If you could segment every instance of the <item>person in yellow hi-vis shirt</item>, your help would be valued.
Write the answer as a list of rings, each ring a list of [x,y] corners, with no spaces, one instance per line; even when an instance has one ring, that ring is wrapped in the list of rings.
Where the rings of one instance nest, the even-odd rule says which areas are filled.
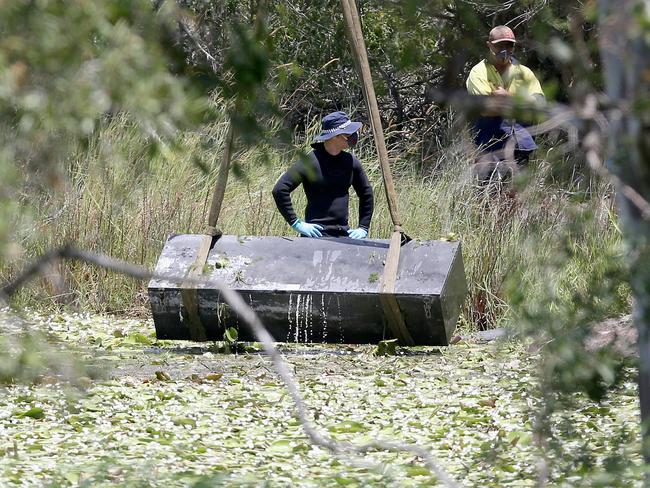
[[[487,43],[489,54],[488,58],[481,61],[472,68],[466,82],[468,93],[472,95],[507,96],[514,96],[524,98],[545,98],[540,83],[533,72],[527,67],[519,63],[513,56],[516,40],[513,32],[508,26],[497,26],[490,31]],[[537,146],[528,130],[515,120],[505,120],[501,117],[483,113],[475,123],[475,141],[484,154],[502,150],[509,139],[514,137],[515,143],[515,158],[519,164],[525,164]]]

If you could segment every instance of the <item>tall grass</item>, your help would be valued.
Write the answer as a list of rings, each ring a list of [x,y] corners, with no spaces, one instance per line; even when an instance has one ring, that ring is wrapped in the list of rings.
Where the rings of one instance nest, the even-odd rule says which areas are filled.
[[[611,187],[596,180],[586,189],[575,186],[570,180],[553,181],[553,165],[572,165],[568,158],[552,163],[543,159],[532,162],[525,182],[514,195],[488,196],[478,191],[470,175],[468,162],[474,157],[460,135],[457,141],[426,162],[412,160],[418,152],[411,147],[406,160],[395,150],[391,151],[400,212],[406,232],[413,237],[426,240],[448,238],[461,240],[470,293],[460,321],[467,327],[489,328],[508,318],[509,307],[504,284],[516,273],[529,292],[542,292],[550,277],[541,263],[550,260],[575,211],[596,215],[590,226],[572,237],[580,249],[560,272],[568,301],[572,289],[588,286],[589,274],[597,271],[601,257],[620,242],[611,203]],[[93,144],[80,152],[67,168],[65,190],[36,195],[26,187],[23,208],[32,208],[32,219],[22,218],[16,231],[24,250],[21,260],[0,271],[7,280],[19,267],[44,250],[68,242],[152,268],[168,234],[203,232],[217,170],[205,174],[195,160],[215,169],[226,130],[225,122],[204,129],[218,143],[206,149],[197,134],[188,135],[180,149],[150,157],[148,142],[125,120],[114,119],[101,131]],[[276,209],[270,191],[279,175],[293,162],[295,150],[259,147],[236,152],[235,159],[245,176],[230,179],[219,224],[225,233],[243,235],[288,235],[293,233]],[[71,306],[102,312],[147,314],[146,284],[78,263],[62,267],[18,297],[19,303],[42,306]],[[375,190],[376,205],[370,237],[387,238],[392,228],[381,182],[381,175],[369,135],[362,140],[356,153],[366,169]],[[293,193],[295,207],[300,215],[305,203],[301,190]],[[351,225],[357,221],[356,198],[351,199]],[[64,288],[54,277],[63,276]]]

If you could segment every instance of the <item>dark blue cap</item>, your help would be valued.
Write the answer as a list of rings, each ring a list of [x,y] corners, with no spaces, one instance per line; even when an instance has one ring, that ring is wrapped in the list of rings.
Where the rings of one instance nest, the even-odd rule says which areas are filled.
[[[322,119],[322,123],[321,132],[315,139],[316,142],[323,142],[340,134],[352,134],[358,131],[363,125],[359,122],[353,122],[344,112],[338,111],[329,114]]]

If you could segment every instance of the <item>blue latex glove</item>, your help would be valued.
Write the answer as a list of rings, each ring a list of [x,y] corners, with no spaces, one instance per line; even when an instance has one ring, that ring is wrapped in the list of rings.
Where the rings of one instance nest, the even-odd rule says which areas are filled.
[[[351,229],[347,231],[348,234],[350,238],[355,239],[364,239],[368,236],[368,232],[366,229],[362,228],[357,228],[355,229]]]
[[[320,231],[324,228],[317,224],[311,224],[298,219],[290,226],[298,232],[303,235],[307,237],[319,238],[322,237],[322,233]]]

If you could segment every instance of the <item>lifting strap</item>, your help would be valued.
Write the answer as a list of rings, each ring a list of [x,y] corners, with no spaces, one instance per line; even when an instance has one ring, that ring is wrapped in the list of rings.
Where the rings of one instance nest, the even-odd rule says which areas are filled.
[[[190,278],[197,278],[202,274],[210,251],[216,241],[222,234],[217,225],[225,193],[231,163],[234,137],[233,123],[229,123],[228,129],[225,140],[225,144],[221,160],[220,167],[216,182],[208,218],[208,226],[197,251],[197,255],[194,262],[190,267],[186,276]],[[181,286],[181,297],[185,312],[184,319],[187,323],[191,338],[195,341],[207,341],[205,327],[199,316],[198,295],[197,285],[184,282]]]
[[[368,108],[370,121],[379,159],[389,211],[394,228],[392,235],[383,273],[380,284],[380,298],[388,327],[395,338],[403,345],[415,345],[407,327],[395,294],[395,289],[399,264],[400,249],[403,241],[407,243],[410,238],[403,233],[397,207],[397,200],[392,178],[380,115],[375,93],[358,11],[354,0],[341,0],[348,33],[354,56],[356,66],[361,78],[363,90]]]
[[[222,236],[222,232],[217,225],[225,193],[231,163],[235,134],[233,123],[229,120],[221,162],[209,213],[206,231],[199,247],[195,261],[187,273],[187,277],[197,277],[203,272],[209,253],[217,239]],[[185,282],[181,288],[181,298],[186,311],[186,316],[192,340],[206,340],[205,328],[200,319],[198,303],[197,286],[187,286]],[[255,21],[255,33],[259,32],[262,28],[267,0],[259,0]]]

